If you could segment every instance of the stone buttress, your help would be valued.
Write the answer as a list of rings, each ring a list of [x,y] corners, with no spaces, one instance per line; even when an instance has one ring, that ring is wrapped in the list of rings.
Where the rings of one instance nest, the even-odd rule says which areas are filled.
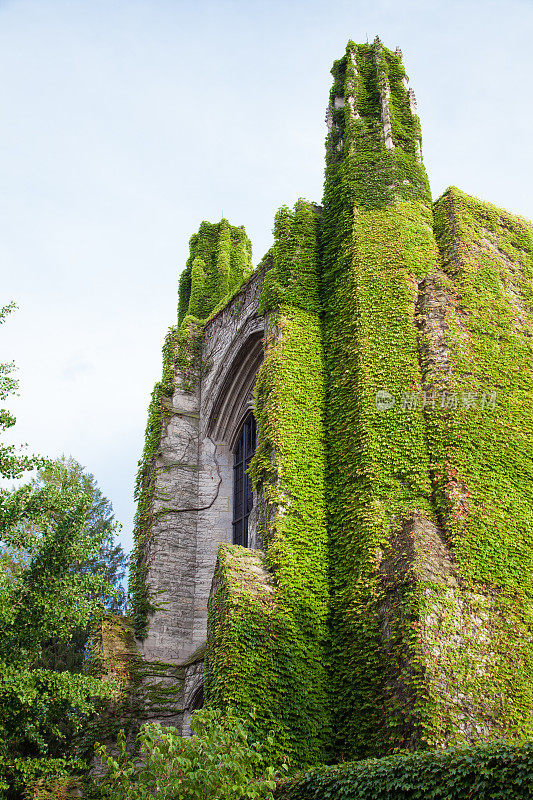
[[[502,737],[520,738],[532,730],[531,573],[531,416],[531,227],[452,189],[435,205],[435,222],[426,175],[421,160],[420,125],[399,52],[388,51],[377,38],[373,45],[348,45],[345,57],[333,66],[334,81],[327,116],[329,127],[322,231],[325,351],[327,368],[326,436],[328,445],[327,495],[328,499],[332,606],[333,700],[338,754],[353,758]]]

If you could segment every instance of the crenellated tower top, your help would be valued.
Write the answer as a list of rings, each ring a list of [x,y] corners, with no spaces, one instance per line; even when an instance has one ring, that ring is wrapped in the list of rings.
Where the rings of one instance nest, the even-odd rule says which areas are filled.
[[[416,100],[403,66],[401,49],[390,51],[377,36],[372,44],[359,44],[349,41],[343,58],[335,62],[332,69],[334,79],[326,115],[328,129],[327,148],[327,170],[336,171],[343,165],[344,178],[352,181],[357,205],[375,208],[402,198],[430,203],[429,187],[421,156],[421,127],[416,111]]]

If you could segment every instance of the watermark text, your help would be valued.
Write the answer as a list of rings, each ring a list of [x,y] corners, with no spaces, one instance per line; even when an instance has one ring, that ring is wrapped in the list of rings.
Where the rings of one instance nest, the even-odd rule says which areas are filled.
[[[498,392],[494,391],[476,392],[426,392],[422,391],[414,392],[405,392],[397,396],[386,390],[378,390],[375,395],[375,403],[378,411],[383,412],[395,409],[403,411],[424,410],[495,410]]]

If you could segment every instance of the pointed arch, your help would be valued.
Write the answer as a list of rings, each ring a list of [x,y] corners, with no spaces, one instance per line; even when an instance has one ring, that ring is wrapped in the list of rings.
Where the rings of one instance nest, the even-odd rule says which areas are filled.
[[[252,320],[247,333],[231,345],[214,382],[217,389],[208,418],[207,434],[215,441],[224,443],[233,450],[238,433],[245,418],[250,412],[253,406],[253,393],[258,372],[264,357],[263,338],[264,334],[263,319]]]

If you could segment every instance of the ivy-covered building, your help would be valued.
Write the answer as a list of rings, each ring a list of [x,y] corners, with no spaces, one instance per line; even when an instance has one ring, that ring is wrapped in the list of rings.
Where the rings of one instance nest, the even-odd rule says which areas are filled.
[[[520,739],[533,735],[533,230],[529,222],[451,188],[433,203],[422,159],[420,124],[399,49],[392,53],[376,39],[373,44],[348,44],[345,55],[335,63],[327,116],[325,191],[321,206],[304,201],[276,213],[274,245],[255,270],[252,266],[250,243],[242,226],[204,223],[190,241],[190,257],[180,280],[178,325],[170,330],[164,346],[163,376],[153,393],[138,487],[135,560],[131,580],[135,633],[144,668],[144,687],[159,699],[147,716],[176,724],[186,733],[188,715],[205,701],[244,716],[261,736],[272,730],[279,747],[301,764],[503,738]]]

